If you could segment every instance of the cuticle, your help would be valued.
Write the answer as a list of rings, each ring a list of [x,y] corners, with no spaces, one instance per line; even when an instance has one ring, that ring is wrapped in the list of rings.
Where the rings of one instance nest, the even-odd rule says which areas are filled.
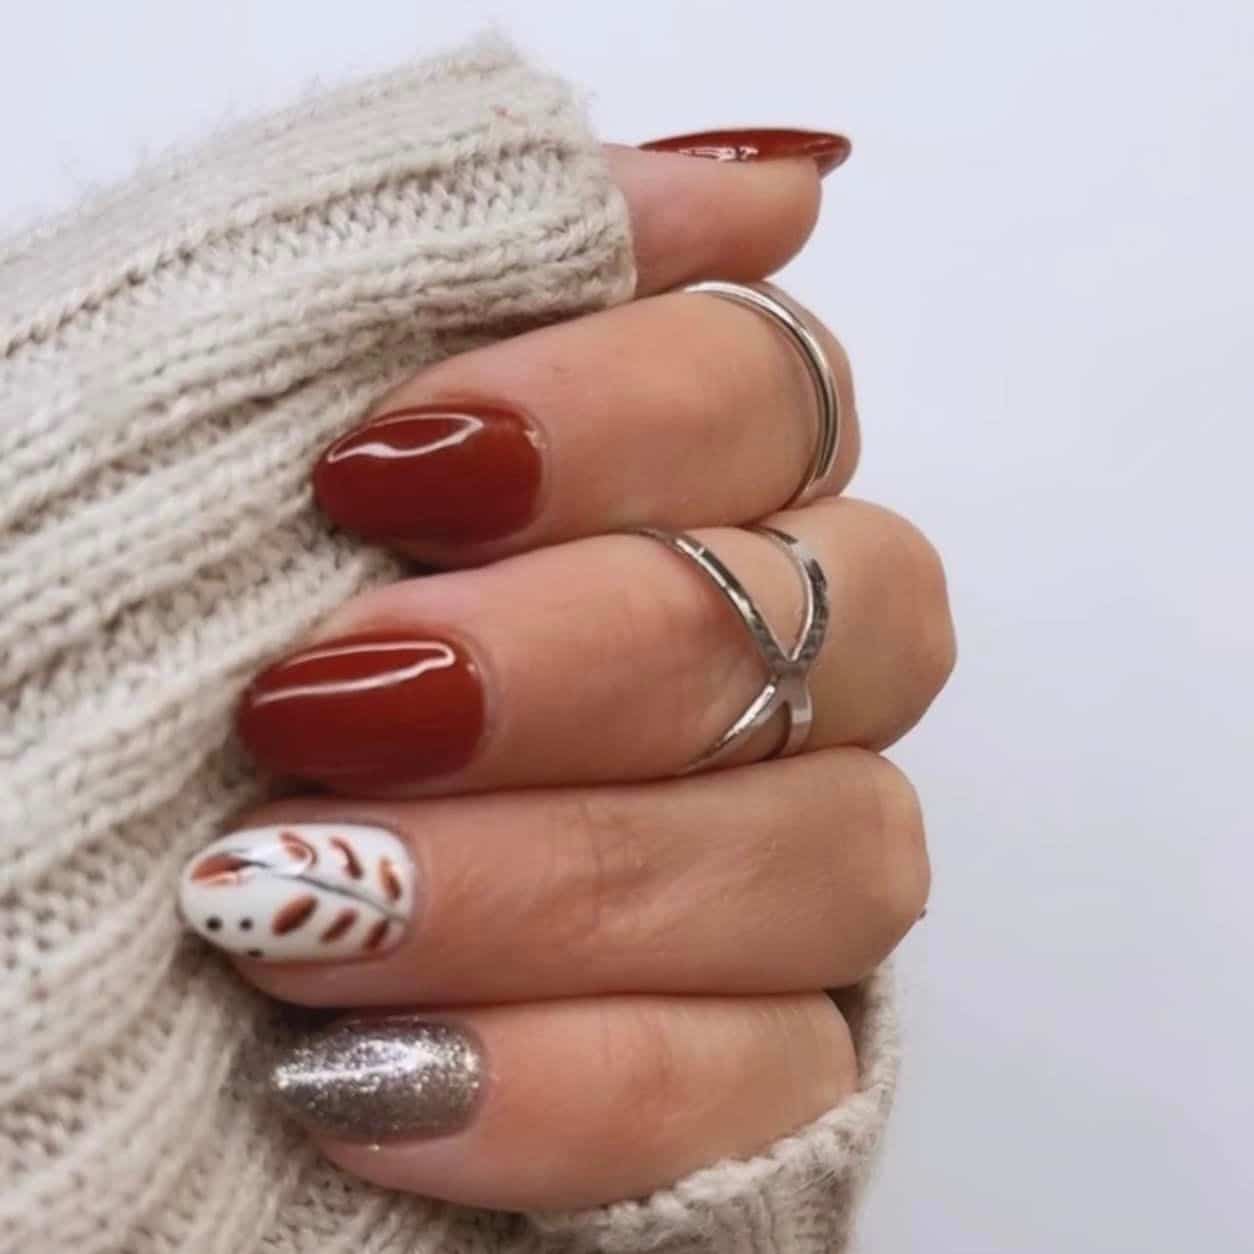
[[[499,713],[499,701],[500,683],[494,667],[489,659],[490,655],[473,636],[459,632],[445,632],[447,638],[463,650],[478,681],[482,704],[482,722],[479,736],[468,761],[444,778],[457,778],[480,762],[496,736],[500,720]]]
[[[539,464],[539,475],[533,499],[531,513],[526,525],[514,534],[520,535],[528,531],[545,512],[552,498],[554,462],[552,455],[552,443],[546,428],[533,414],[520,411],[527,428],[527,435],[537,453]]]

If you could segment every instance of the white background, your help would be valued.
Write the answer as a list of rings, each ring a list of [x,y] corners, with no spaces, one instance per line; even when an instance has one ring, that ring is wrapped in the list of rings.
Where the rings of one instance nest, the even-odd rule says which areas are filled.
[[[774,123],[848,129],[856,157],[831,179],[820,234],[786,280],[840,329],[857,365],[867,453],[856,489],[905,511],[929,531],[947,556],[963,647],[959,672],[928,723],[897,750],[927,802],[937,876],[931,914],[904,949],[909,1063],[890,1145],[863,1231],[864,1249],[887,1254],[1033,1254],[1250,1250],[1254,1188],[1251,760],[1254,401],[1254,3],[1226,0],[866,0],[861,4],[657,0],[485,3],[140,2],[1,3],[0,219],[6,226],[68,202],[89,182],[121,175],[142,155],[308,86],[435,48],[495,18],[549,64],[592,88],[595,118],[607,136],[631,141],[704,126]]]

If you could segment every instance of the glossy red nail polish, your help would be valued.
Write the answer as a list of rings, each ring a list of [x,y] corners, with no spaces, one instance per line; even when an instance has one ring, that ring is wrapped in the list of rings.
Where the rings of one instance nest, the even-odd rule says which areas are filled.
[[[402,409],[383,414],[333,443],[322,455],[314,470],[315,495],[324,512],[338,524],[370,539],[465,544],[492,540],[519,530],[534,517],[542,470],[539,437],[525,417],[504,406],[474,402],[457,402]]]
[[[273,771],[323,782],[341,791],[367,792],[458,770],[472,758],[484,728],[484,703],[480,675],[463,646],[435,635],[375,631],[316,643],[261,671],[244,694],[236,717],[239,735],[260,762]]]
[[[784,129],[729,129],[701,132],[656,140],[640,145],[643,150],[671,152],[721,161],[740,162],[809,157],[817,163],[821,177],[825,176],[844,162],[851,152],[851,142],[843,136],[832,133]]]

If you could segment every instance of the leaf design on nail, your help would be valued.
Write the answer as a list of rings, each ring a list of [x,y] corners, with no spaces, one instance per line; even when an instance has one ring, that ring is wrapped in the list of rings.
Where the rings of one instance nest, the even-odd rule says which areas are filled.
[[[319,940],[324,943],[335,941],[345,934],[354,924],[358,916],[358,911],[352,908],[344,908],[337,915],[333,921],[320,935]]]
[[[343,868],[352,879],[360,879],[363,873],[360,861],[349,843],[341,837],[330,837],[329,843],[340,856]]]
[[[189,875],[192,880],[204,883],[225,885],[238,883],[244,870],[254,865],[251,860],[239,854],[230,851],[209,854],[193,865]]]
[[[260,870],[287,875],[295,875],[318,862],[317,850],[305,839],[293,832],[285,830],[279,834],[277,850],[281,852],[285,860],[281,866],[254,850],[227,848],[206,855],[195,864],[190,873],[190,878],[207,885],[225,887],[239,884],[249,871]]]
[[[382,857],[379,864],[380,878],[385,892],[389,900],[398,901],[403,892],[403,887],[394,865],[388,857]]]
[[[318,856],[314,847],[306,840],[294,832],[290,831],[282,831],[279,837],[282,846],[299,866],[303,868],[317,864]]]
[[[310,959],[378,952],[395,945],[407,927],[412,906],[412,872],[404,847],[390,831],[366,826],[314,823],[246,830],[224,838],[190,862],[183,878],[182,899],[184,916],[213,943],[245,955],[257,944],[250,934],[254,917],[272,940],[265,948],[267,959]]]
[[[301,927],[316,911],[318,904],[318,898],[311,894],[305,894],[294,899],[286,904],[275,914],[272,924],[272,931],[277,936],[285,935]]]

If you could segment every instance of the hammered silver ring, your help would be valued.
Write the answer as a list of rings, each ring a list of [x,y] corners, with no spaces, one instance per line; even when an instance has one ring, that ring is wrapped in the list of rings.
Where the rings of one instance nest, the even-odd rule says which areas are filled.
[[[658,541],[693,564],[711,581],[742,622],[761,657],[767,673],[765,685],[730,727],[686,767],[684,773],[705,769],[725,760],[782,709],[787,717],[785,734],[767,758],[794,755],[804,748],[813,724],[813,700],[807,679],[825,639],[831,614],[827,580],[819,562],[802,542],[775,527],[759,526],[746,529],[771,541],[791,560],[802,582],[804,597],[802,624],[794,646],[785,647],[739,579],[709,547],[689,534],[642,527],[629,532]]]

